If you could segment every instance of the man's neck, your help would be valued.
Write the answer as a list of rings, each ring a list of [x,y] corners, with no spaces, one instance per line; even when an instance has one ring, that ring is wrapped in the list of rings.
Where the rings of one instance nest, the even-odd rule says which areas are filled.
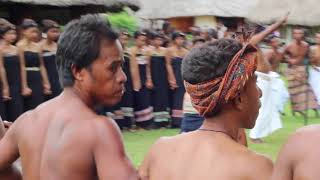
[[[200,129],[210,130],[214,131],[223,132],[229,136],[234,140],[237,141],[239,127],[240,126],[236,124],[237,120],[234,116],[227,114],[224,113],[215,117],[210,118],[206,118],[203,124]]]
[[[300,46],[302,44],[302,40],[295,40],[295,43]]]
[[[92,100],[89,95],[89,93],[85,92],[78,87],[77,87],[74,85],[73,87],[69,87],[65,88],[64,89],[63,95],[66,96],[77,99],[87,106],[89,108],[93,110],[94,110],[95,106],[94,102]]]

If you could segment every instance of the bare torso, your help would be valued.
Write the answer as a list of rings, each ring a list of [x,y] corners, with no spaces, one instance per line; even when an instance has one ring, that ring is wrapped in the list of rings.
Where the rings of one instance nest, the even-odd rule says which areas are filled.
[[[261,50],[259,48],[258,51],[257,66],[257,71],[260,72],[268,74],[272,69],[270,62],[266,59],[265,59]]]
[[[140,168],[140,175],[143,180],[151,179],[154,180],[182,180],[193,180],[198,179],[205,180],[220,179],[229,180],[236,179],[240,180],[249,179],[268,179],[272,169],[271,162],[265,158],[249,151],[246,147],[237,143],[224,134],[208,132],[203,133],[203,132],[196,131],[191,133],[187,133],[170,138],[164,138],[156,143]],[[254,173],[260,173],[260,178],[253,178],[258,176]],[[263,168],[264,172],[262,174],[259,168]],[[269,174],[265,177],[263,176]]]
[[[10,138],[10,132],[17,145],[21,159],[24,180],[38,180],[42,179],[51,180],[89,180],[98,179],[98,171],[103,170],[104,175],[99,173],[99,178],[106,177],[114,177],[110,179],[135,179],[135,171],[127,159],[123,149],[119,131],[112,120],[97,115],[90,109],[78,98],[65,98],[63,94],[58,97],[41,105],[33,111],[28,112],[23,115],[17,121],[8,132]],[[126,170],[120,175],[115,176],[113,172],[117,174],[114,168],[120,170]],[[108,168],[112,173],[108,173],[104,168]],[[108,160],[115,162],[112,166]],[[96,148],[106,145],[104,148]],[[97,158],[96,154],[102,155]],[[101,164],[104,165],[102,169]]]
[[[303,41],[302,40],[301,44],[298,44],[295,42],[290,43],[286,49],[285,52],[288,56],[287,62],[288,60],[289,65],[303,65],[305,57],[307,56],[308,51],[309,47],[307,43]]]
[[[279,50],[275,49],[273,49],[269,50],[266,54],[266,58],[269,62],[271,66],[272,71],[274,72],[278,72],[279,70],[279,66],[281,62],[283,57],[281,52]]]

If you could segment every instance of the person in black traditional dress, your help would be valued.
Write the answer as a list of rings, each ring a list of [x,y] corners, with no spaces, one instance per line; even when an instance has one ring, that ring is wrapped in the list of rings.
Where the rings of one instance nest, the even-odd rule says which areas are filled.
[[[46,97],[47,100],[51,99],[59,95],[62,91],[61,82],[60,84],[59,77],[57,68],[56,57],[57,44],[56,41],[58,40],[60,33],[60,29],[58,23],[55,22],[47,19],[42,21],[43,28],[43,32],[46,33],[46,38],[41,41],[41,45],[43,53],[43,57],[45,68],[46,68],[49,80],[51,86],[52,94]]]
[[[153,41],[154,46],[149,49],[148,58],[149,59],[148,68],[151,68],[147,72],[149,73],[147,77],[147,84],[146,84],[151,91],[151,101],[154,111],[154,122],[157,127],[165,127],[169,125],[169,121],[170,117],[168,109],[169,107],[169,95],[168,97],[169,90],[167,74],[165,57],[167,49],[163,47],[164,38],[162,34],[155,32],[153,35]]]
[[[137,31],[134,36],[135,40],[135,46],[131,48],[130,55],[130,69],[132,80],[134,93],[134,110],[136,125],[145,129],[149,129],[153,124],[153,109],[151,105],[150,98],[150,94],[148,89],[146,85],[147,81],[147,67],[148,63],[147,54],[147,50],[145,46],[146,40],[146,33]]]
[[[8,121],[13,122],[23,113],[23,103],[21,93],[20,65],[17,48],[16,46],[12,45],[16,40],[17,36],[15,26],[12,24],[6,24],[4,25],[0,25],[0,36],[2,40],[2,45],[0,45],[0,63],[2,86],[2,96],[4,101],[5,99],[2,118]]]
[[[39,43],[35,43],[39,38],[39,33],[38,25],[31,19],[25,19],[22,24],[23,34],[23,39],[17,43],[19,55],[21,70],[22,94],[25,98],[24,99],[24,110],[27,111],[35,108],[44,101],[44,94],[49,95],[52,93],[45,66],[43,61],[42,54],[42,49]]]
[[[172,121],[171,124],[172,128],[180,128],[181,124],[181,121],[183,117],[183,99],[185,92],[184,84],[181,75],[181,64],[184,57],[188,52],[188,50],[183,47],[185,39],[185,34],[184,34],[180,32],[175,32],[172,36],[173,45],[169,48],[168,49],[166,56],[166,69],[167,67],[169,85],[171,90],[169,98],[170,99],[171,117]]]

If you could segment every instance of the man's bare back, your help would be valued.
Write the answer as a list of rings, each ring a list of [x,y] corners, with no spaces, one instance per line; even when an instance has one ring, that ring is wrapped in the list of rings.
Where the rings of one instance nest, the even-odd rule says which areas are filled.
[[[293,135],[289,139],[282,149],[279,155],[276,163],[274,169],[272,180],[317,180],[320,176],[320,172],[318,166],[320,159],[319,148],[320,150],[320,144],[318,143],[320,136],[320,125],[313,125],[311,126],[305,127],[299,130]]]
[[[110,26],[103,17],[96,15],[85,15],[78,20],[74,20],[67,25],[64,32],[60,37],[57,53],[57,60],[64,89],[61,95],[39,106],[35,109],[24,114],[11,126],[0,143],[0,176],[16,159],[21,158],[23,174],[23,180],[90,180],[94,179],[133,180],[137,179],[136,171],[125,153],[119,130],[111,119],[96,115],[94,109],[98,106],[112,106],[118,103],[123,95],[126,77],[121,67],[123,63],[123,52],[117,34]]]
[[[12,148],[19,148],[19,153],[17,157],[20,153],[23,172],[23,176],[25,180],[49,179],[66,179],[85,180],[98,179],[96,165],[101,159],[94,159],[98,157],[110,162],[117,162],[118,158],[124,158],[123,165],[119,170],[129,170],[134,174],[135,172],[130,163],[126,158],[121,140],[120,132],[112,120],[97,115],[89,109],[77,98],[64,94],[62,96],[41,105],[36,109],[23,115],[10,129],[6,138],[11,138],[17,144],[12,144]],[[105,146],[109,147],[104,149],[104,156],[98,156],[99,146]],[[117,166],[109,166],[107,171],[118,171]],[[0,149],[0,154],[5,156],[5,150]],[[119,177],[124,174],[118,174]]]
[[[236,179],[239,180],[243,179],[247,180],[252,179],[267,180],[272,171],[272,162],[268,159],[249,150],[244,146],[233,140],[225,134],[219,133],[195,131],[195,132],[184,134],[169,138],[162,138],[153,146],[140,169],[139,173],[142,177],[142,180],[149,179],[148,176],[155,180],[176,180],[180,179],[187,180],[192,180],[196,179],[207,180],[215,179],[232,180]],[[249,166],[244,166],[246,164]]]

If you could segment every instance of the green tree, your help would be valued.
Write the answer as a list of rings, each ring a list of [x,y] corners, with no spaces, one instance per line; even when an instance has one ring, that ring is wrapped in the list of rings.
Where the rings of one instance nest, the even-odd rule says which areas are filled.
[[[137,19],[135,16],[131,16],[125,8],[124,11],[117,13],[108,13],[107,15],[107,19],[109,20],[113,27],[119,30],[126,30],[131,34],[133,34],[138,28],[138,24]]]

